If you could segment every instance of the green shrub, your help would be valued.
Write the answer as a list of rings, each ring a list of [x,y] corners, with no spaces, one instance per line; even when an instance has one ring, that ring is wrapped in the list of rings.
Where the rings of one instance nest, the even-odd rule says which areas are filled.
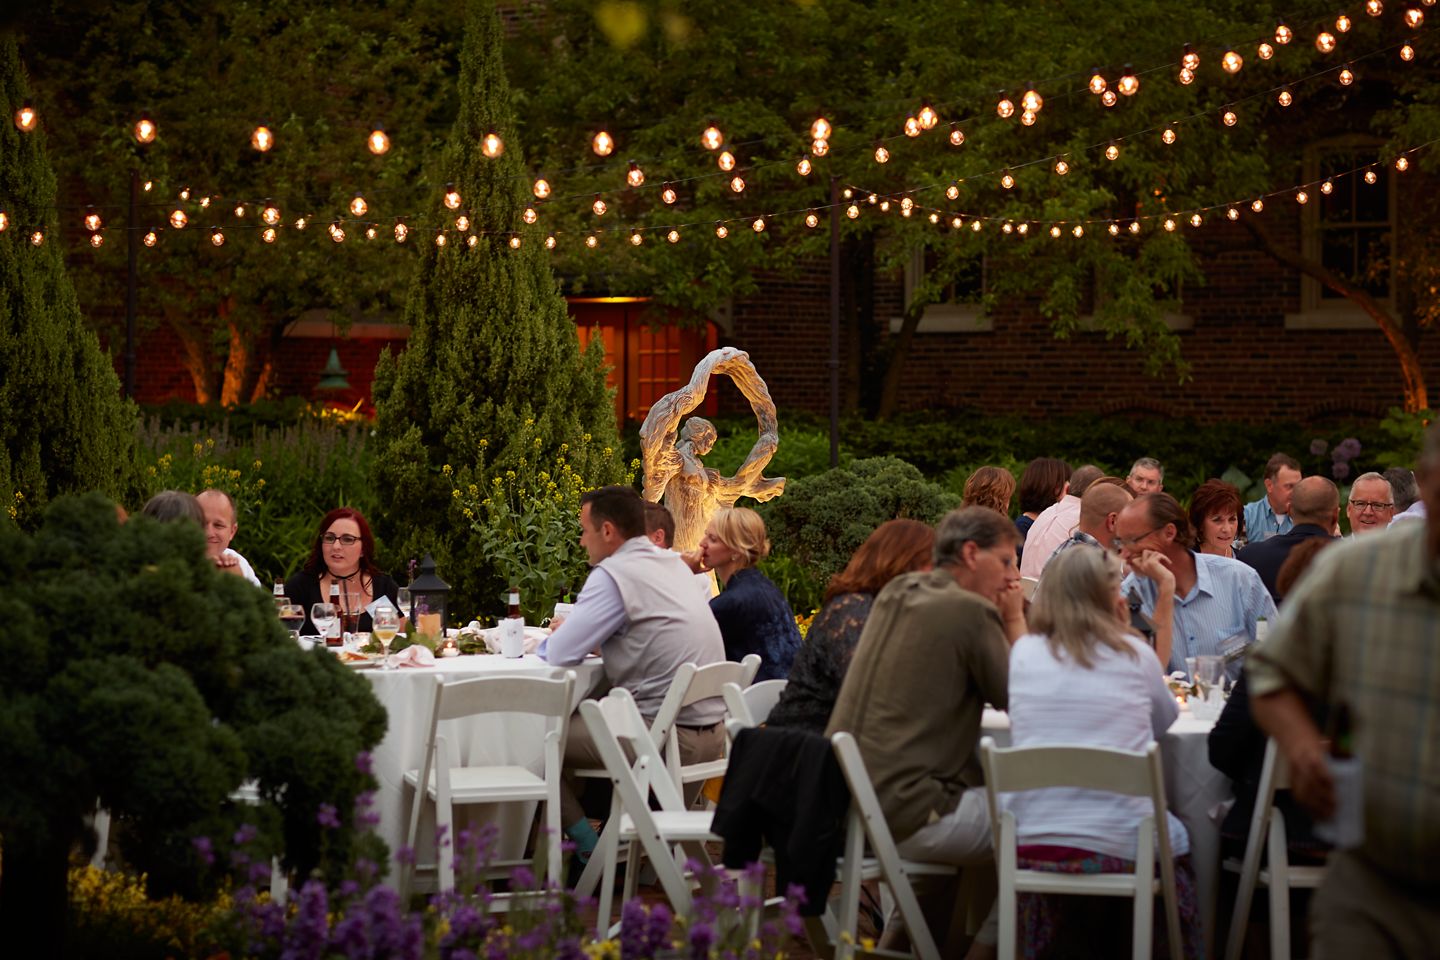
[[[843,569],[856,549],[884,521],[904,516],[932,524],[960,502],[957,496],[927,479],[914,466],[892,457],[857,460],[846,466],[790,481],[784,495],[761,506],[774,553],[796,564],[789,596],[796,611],[815,609],[814,597],[822,593],[831,576]]]

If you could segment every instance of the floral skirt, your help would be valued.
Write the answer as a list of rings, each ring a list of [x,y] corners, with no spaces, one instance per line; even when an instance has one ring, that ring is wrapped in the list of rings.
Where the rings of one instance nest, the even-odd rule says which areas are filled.
[[[1018,898],[1017,937],[1025,960],[1130,956],[1133,904],[1122,898],[1021,893]],[[1017,862],[1019,869],[1076,874],[1134,872],[1134,861],[1071,848],[1021,846]],[[1193,868],[1188,854],[1175,859],[1175,875],[1180,925],[1186,960],[1200,960],[1205,956],[1203,929]],[[1153,926],[1153,956],[1169,958],[1168,931],[1162,902],[1156,902]]]

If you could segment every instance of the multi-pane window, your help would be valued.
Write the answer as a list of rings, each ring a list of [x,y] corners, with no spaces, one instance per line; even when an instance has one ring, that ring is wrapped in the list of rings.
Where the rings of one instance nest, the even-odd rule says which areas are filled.
[[[1326,267],[1378,299],[1389,299],[1391,292],[1391,256],[1392,228],[1389,168],[1379,163],[1369,169],[1375,174],[1375,183],[1368,183],[1362,174],[1351,172],[1374,160],[1375,148],[1357,147],[1324,148],[1318,155],[1318,178],[1328,178],[1334,187],[1328,195],[1318,190],[1316,237],[1319,258]],[[1340,294],[1322,285],[1319,292],[1322,301],[1343,299]]]

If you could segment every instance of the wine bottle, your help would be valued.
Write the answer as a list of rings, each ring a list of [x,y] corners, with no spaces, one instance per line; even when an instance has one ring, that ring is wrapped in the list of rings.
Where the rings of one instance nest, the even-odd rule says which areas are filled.
[[[507,618],[523,618],[520,606],[520,592],[518,586],[511,586],[508,590],[508,595]]]

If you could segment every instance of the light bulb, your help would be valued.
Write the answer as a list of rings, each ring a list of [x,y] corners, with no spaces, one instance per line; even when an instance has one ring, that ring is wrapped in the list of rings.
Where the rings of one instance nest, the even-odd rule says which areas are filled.
[[[1225,125],[1230,126],[1235,126],[1238,122],[1238,116],[1233,110],[1226,110],[1222,115],[1222,120]]]
[[[472,249],[476,247],[478,243],[478,237],[472,234],[466,240],[467,246]]]
[[[831,136],[832,130],[831,124],[822,116],[816,118],[812,123],[810,130],[811,137],[815,140],[827,140]]]
[[[169,217],[169,221],[172,227],[176,229],[182,229],[188,224],[188,217],[183,209],[175,208],[171,213]]]
[[[90,235],[89,241],[92,248],[98,248],[102,246],[104,242],[103,234],[97,232]]]
[[[150,247],[154,247],[158,242],[158,234],[153,230],[149,230],[142,239],[145,246]]]
[[[368,205],[363,196],[357,193],[352,200],[349,206],[350,211],[354,217],[362,217],[368,210]]]
[[[603,216],[608,208],[604,200],[597,195],[592,205],[592,212],[597,216]]]
[[[178,195],[178,198],[183,201],[187,201],[190,196],[190,191],[188,187],[181,189]]]
[[[252,133],[250,140],[252,147],[259,152],[267,152],[274,146],[274,136],[270,129],[265,125],[261,125],[256,127]]]
[[[1407,157],[1403,156],[1400,156],[1395,159],[1394,164],[1396,170],[1400,172],[1406,172],[1409,168],[1409,161]]]
[[[294,226],[295,230],[302,230],[306,229],[308,222],[307,218],[301,217],[295,221]]]
[[[1341,69],[1337,76],[1337,80],[1341,86],[1348,86],[1353,84],[1355,78],[1351,69],[1347,66]]]
[[[1030,126],[1034,125],[1038,116],[1034,111],[1025,110],[1021,116],[1021,121],[1023,125]]]
[[[377,235],[377,230],[373,225],[368,227],[365,232],[365,236],[367,240],[374,240]]]
[[[482,138],[481,145],[481,149],[484,156],[490,159],[495,159],[502,155],[504,151],[504,143],[501,137],[495,131],[490,131]]]
[[[1363,178],[1365,183],[1369,185],[1374,185],[1378,179],[1376,172],[1373,170],[1366,170]]]
[[[437,230],[434,240],[435,245],[442,248],[447,245],[448,240],[443,231]]]
[[[1317,36],[1315,42],[1316,49],[1323,53],[1327,54],[1331,52],[1335,49],[1337,42],[1334,35],[1326,31],[1322,31]]]
[[[511,236],[508,242],[511,249],[518,249],[521,245],[521,238],[518,236]]]
[[[1107,229],[1111,236],[1118,236],[1120,232],[1120,228],[1118,224],[1110,223]]]
[[[1227,219],[1234,221],[1238,220],[1239,216],[1238,208],[1232,207],[1227,208],[1226,215]]]
[[[1178,81],[1183,85],[1190,85],[1194,80],[1195,76],[1193,70],[1187,67],[1182,67],[1177,75]]]
[[[1200,64],[1200,58],[1199,53],[1195,52],[1191,44],[1185,43],[1183,49],[1181,61],[1183,67],[1193,71],[1199,68]]]
[[[604,157],[608,156],[613,152],[615,144],[614,140],[608,132],[601,130],[595,134],[592,140],[592,150],[597,156]]]
[[[1054,164],[1053,170],[1056,175],[1063,176],[1067,175],[1070,170],[1068,162],[1063,157],[1057,159]]]
[[[939,220],[939,216],[938,213],[932,212],[928,217],[930,224],[938,224]]]
[[[1007,222],[1002,225],[1002,233],[1009,235],[1013,232],[1014,228],[1011,222]]]
[[[155,140],[158,132],[157,127],[147,114],[142,114],[135,124],[133,131],[136,141],[142,144],[150,144]]]
[[[234,216],[238,219],[243,219],[246,214],[246,209],[243,203],[237,204],[233,211]]]
[[[902,211],[908,212],[912,210],[914,206],[914,202],[912,198],[907,196],[902,197],[901,204]]]
[[[205,196],[200,199],[199,204],[202,209],[206,209],[210,204],[210,196]]]
[[[535,197],[542,200],[548,198],[551,192],[551,187],[547,180],[543,178],[537,178],[532,187],[532,192]]]
[[[1301,190],[1296,193],[1295,199],[1297,203],[1303,205],[1307,203],[1309,199],[1308,191]]]
[[[766,223],[763,217],[758,217],[750,224],[755,233],[763,233],[766,228]]]
[[[211,244],[217,247],[223,246],[226,242],[226,238],[223,232],[220,228],[214,228],[210,236]]]
[[[1107,89],[1101,96],[1101,102],[1104,107],[1114,107],[1118,101],[1118,97],[1116,93],[1113,89]]]
[[[962,129],[957,126],[952,126],[949,135],[949,141],[952,146],[960,146],[964,144],[965,140],[965,135]]]
[[[1076,238],[1082,238],[1084,235],[1084,226],[1077,224],[1072,230],[1072,235]]]
[[[1044,101],[1041,95],[1032,87],[1025,92],[1022,97],[1021,102],[1022,107],[1028,111],[1037,113],[1042,109]]]
[[[598,237],[592,234],[585,237],[585,244],[587,248],[592,249],[596,248],[598,245]]]
[[[556,239],[554,235],[547,235],[544,242],[544,245],[547,250],[553,250],[556,245]]]
[[[1162,133],[1161,138],[1163,143],[1170,145],[1176,141],[1177,137],[1175,130],[1171,128],[1166,128]]]
[[[22,132],[28,133],[34,131],[38,125],[38,114],[30,104],[26,103],[19,108],[14,116],[14,125]],[[39,234],[41,238],[43,243],[43,234]]]
[[[701,142],[703,147],[708,150],[713,151],[720,149],[723,144],[723,135],[719,128],[712,124],[703,131],[701,138]]]
[[[457,231],[462,232],[468,232],[471,222],[467,215],[462,214],[455,219],[454,224]]]
[[[733,192],[738,194],[745,191],[746,183],[743,177],[737,174],[731,180],[729,185]]]
[[[1127,228],[1132,235],[1138,235],[1141,231],[1141,226],[1139,221],[1132,221]]]
[[[1419,8],[1409,8],[1405,11],[1404,18],[1407,25],[1413,29],[1418,29],[1422,24],[1424,20],[1424,14]]]
[[[1132,96],[1136,94],[1140,87],[1140,82],[1133,72],[1133,68],[1127,64],[1117,85],[1120,93],[1126,96]]]
[[[1277,102],[1280,106],[1285,107],[1292,105],[1293,101],[1293,95],[1289,88],[1287,87],[1281,89],[1277,96]]]
[[[1222,59],[1222,67],[1227,73],[1234,74],[1238,72],[1243,66],[1243,58],[1234,49],[1226,51]]]
[[[394,239],[398,243],[403,243],[407,240],[409,231],[408,226],[402,222],[397,222],[393,230]]]
[[[454,184],[447,184],[443,200],[445,206],[452,210],[458,209],[461,203],[461,196],[455,188]]]
[[[1057,225],[1052,225],[1049,231],[1050,237],[1058,239],[1062,233],[1061,228]]]
[[[890,209],[890,201],[887,199],[879,204],[879,208],[882,213],[888,213]]]
[[[1337,18],[1335,22],[1335,30],[1339,33],[1344,33],[1349,31],[1353,23],[1347,14],[1341,13]]]
[[[963,224],[963,218],[957,215],[950,220],[950,225],[952,229],[958,230],[962,228]]]
[[[1399,54],[1402,60],[1406,62],[1414,61],[1415,51],[1413,46],[1407,43],[1400,48]]]
[[[29,237],[29,240],[32,245],[38,247],[43,244],[45,237],[43,231],[38,230],[31,233]]]
[[[667,232],[666,237],[667,241],[673,244],[678,243],[681,237],[679,231],[674,229]]]
[[[1327,195],[1332,194],[1334,188],[1333,185],[1333,181],[1327,179],[1327,180],[1322,183],[1320,189],[1322,194]]]
[[[1252,212],[1257,213],[1263,212],[1264,204],[1262,199],[1257,199],[1251,203]]]
[[[1177,224],[1175,220],[1171,218],[1166,218],[1163,224],[1164,229],[1168,232],[1173,232],[1177,229]]]
[[[9,226],[9,219],[8,214],[4,211],[0,209],[0,232],[3,232],[7,230]]]
[[[717,158],[717,164],[720,170],[727,172],[732,171],[736,165],[736,157],[728,150],[721,153]]]
[[[674,204],[677,200],[678,196],[672,185],[666,184],[662,190],[661,195],[662,201],[667,204]]]
[[[103,223],[102,219],[99,214],[92,211],[86,214],[83,221],[85,228],[90,231],[97,231],[102,227]]]
[[[1293,40],[1294,36],[1293,30],[1283,23],[1278,24],[1274,36],[1276,43],[1283,45],[1289,44]]]
[[[1202,225],[1203,221],[1202,214],[1196,213],[1191,216],[1190,221],[1191,226],[1197,228]]]
[[[820,139],[816,139],[812,141],[811,152],[814,156],[822,157],[828,154],[829,150],[828,140]]]
[[[1015,111],[1014,103],[1007,96],[1002,94],[1001,98],[997,104],[996,109],[997,115],[1003,119],[1007,119],[1013,115]]]
[[[1012,174],[1007,170],[1001,176],[1000,181],[1001,187],[1007,190],[1014,188],[1015,180]]]
[[[960,192],[957,184],[951,184],[946,191],[946,196],[948,200],[957,200]]]
[[[888,149],[883,145],[878,145],[874,152],[874,161],[881,164],[888,162],[890,155]]]
[[[1269,42],[1261,42],[1257,47],[1257,54],[1261,60],[1270,60],[1274,55],[1274,48]]]
[[[1099,96],[1107,89],[1107,82],[1101,73],[1097,70],[1092,70],[1092,74],[1088,82],[1088,88],[1092,94]]]
[[[631,161],[628,166],[626,177],[627,184],[632,187],[641,187],[645,181],[645,176],[642,170],[637,163]]]
[[[1118,159],[1120,154],[1120,150],[1117,144],[1112,143],[1106,146],[1104,154],[1107,160],[1113,161]]]
[[[279,223],[281,216],[280,212],[277,207],[267,202],[266,206],[262,210],[261,218],[264,223],[268,225],[273,226]]]
[[[154,186],[153,181],[147,180],[142,184],[142,189],[146,192],[150,192]]]
[[[860,209],[858,205],[851,203],[846,209],[846,214],[849,219],[857,219],[860,214]]]
[[[390,148],[390,139],[381,126],[377,124],[367,138],[367,146],[371,153],[378,156],[387,153]]]
[[[272,227],[268,227],[263,230],[261,235],[262,241],[268,244],[272,244],[276,241],[277,235],[277,231]]]
[[[522,219],[525,224],[534,224],[538,218],[538,212],[532,207],[527,207],[522,214]]]
[[[903,131],[907,137],[914,138],[918,136],[925,131],[916,117],[911,116],[906,119],[903,126]]]
[[[816,228],[819,224],[819,218],[817,214],[812,211],[805,216],[804,223],[809,228]]]
[[[1365,7],[1366,13],[1373,17],[1379,17],[1383,12],[1383,4],[1382,0],[1367,0]]]
[[[938,114],[928,103],[924,103],[916,116],[922,128],[926,130],[933,129],[937,124],[939,120]]]
[[[343,242],[345,235],[344,231],[338,222],[333,222],[327,225],[327,232],[335,242]]]
[[[728,227],[723,223],[717,222],[715,229],[715,234],[718,239],[725,239],[729,234]]]
[[[802,156],[796,164],[796,170],[799,175],[804,176],[808,176],[812,171],[812,166],[808,156]]]

